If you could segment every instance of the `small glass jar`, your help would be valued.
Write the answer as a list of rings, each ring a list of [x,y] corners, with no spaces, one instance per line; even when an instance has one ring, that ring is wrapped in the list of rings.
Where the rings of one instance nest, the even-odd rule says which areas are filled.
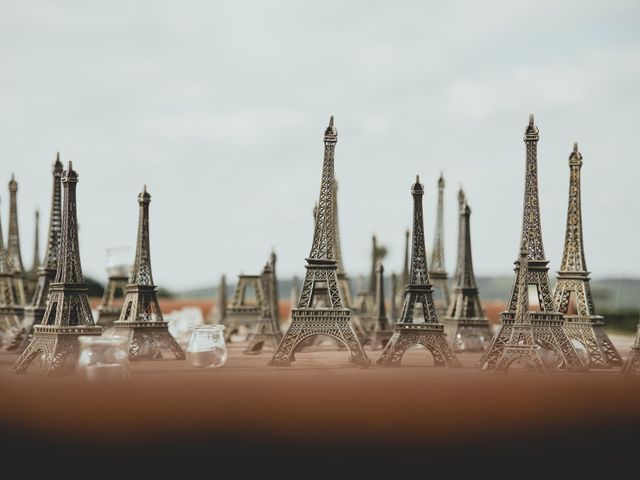
[[[128,379],[129,375],[128,344],[128,338],[119,336],[79,336],[80,351],[77,368],[78,375],[89,381],[120,381]]]
[[[192,366],[200,368],[215,368],[224,365],[228,357],[228,353],[223,333],[225,328],[223,325],[206,325],[193,328],[191,337],[186,349],[186,359]]]

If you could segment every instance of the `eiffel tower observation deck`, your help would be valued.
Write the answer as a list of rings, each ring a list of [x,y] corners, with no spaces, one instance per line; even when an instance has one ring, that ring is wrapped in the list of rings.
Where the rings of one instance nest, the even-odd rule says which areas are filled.
[[[332,116],[324,136],[324,156],[320,191],[312,245],[309,256],[306,260],[306,272],[300,296],[296,307],[292,309],[292,322],[269,363],[272,366],[288,366],[295,358],[296,348],[307,339],[319,335],[329,336],[344,344],[349,352],[351,361],[360,366],[367,366],[369,361],[355,332],[351,319],[351,311],[345,304],[338,283],[338,262],[335,255],[335,228],[334,199],[335,189],[334,165],[335,147],[338,135]]]
[[[587,271],[583,237],[581,197],[581,168],[584,160],[578,149],[578,144],[574,143],[573,150],[569,157],[570,178],[566,230],[563,256],[554,291],[554,301],[560,312],[564,314],[565,321],[564,328],[569,338],[582,344],[585,348],[589,368],[604,368],[622,366],[622,359],[604,329],[604,319],[597,313],[590,286],[590,272]],[[569,309],[575,307],[575,311]]]
[[[548,366],[566,369],[570,371],[584,371],[585,367],[564,330],[564,320],[562,314],[557,311],[550,289],[548,270],[548,261],[545,256],[541,231],[540,210],[538,187],[537,147],[539,139],[539,130],[535,124],[533,115],[530,115],[523,139],[526,147],[525,168],[525,182],[520,250],[526,252],[528,265],[526,283],[528,290],[531,285],[536,289],[540,310],[529,314],[533,329],[536,344],[553,354],[554,358]],[[520,257],[515,262],[515,277],[507,310],[501,314],[501,323],[489,347],[484,353],[480,361],[480,367],[487,370],[495,369],[505,347],[511,336],[519,294],[520,283],[518,277]]]

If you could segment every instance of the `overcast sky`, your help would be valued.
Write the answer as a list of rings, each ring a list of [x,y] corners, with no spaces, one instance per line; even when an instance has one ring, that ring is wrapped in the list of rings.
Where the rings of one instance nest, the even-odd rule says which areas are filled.
[[[339,138],[336,150],[336,174],[340,184],[340,217],[345,266],[352,277],[368,272],[371,233],[389,248],[386,271],[401,270],[404,231],[411,223],[410,185],[418,172],[425,185],[425,219],[429,245],[433,239],[437,176],[445,174],[446,266],[451,273],[455,267],[458,185],[465,186],[472,211],[472,239],[477,275],[510,274],[518,249],[524,177],[524,145],[521,138],[531,111],[540,130],[539,168],[543,237],[552,272],[558,269],[563,245],[568,191],[568,156],[575,140],[583,153],[583,212],[587,263],[595,278],[639,275],[638,211],[640,96],[640,4],[636,1],[343,2],[77,1],[3,1],[0,9],[0,179],[4,186],[14,171],[19,184],[19,213],[23,261],[31,266],[34,208],[42,210],[41,238],[44,245],[50,205],[51,164],[58,149],[64,161],[72,160],[79,174],[78,195],[81,258],[85,273],[104,281],[107,247],[135,245],[138,193],[146,182],[151,195],[151,243],[154,278],[160,286],[176,289],[213,285],[221,274],[258,273],[273,246],[279,255],[279,275],[302,275],[312,239],[312,207],[318,196],[323,151],[322,136],[330,115],[335,115]],[[8,207],[6,186],[1,188],[1,214],[6,241]]]

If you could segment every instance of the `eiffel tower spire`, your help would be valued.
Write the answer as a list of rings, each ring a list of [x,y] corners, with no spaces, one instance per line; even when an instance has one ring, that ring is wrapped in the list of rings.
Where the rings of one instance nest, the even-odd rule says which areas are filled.
[[[461,364],[449,347],[445,339],[443,325],[438,319],[432,296],[433,291],[428,272],[425,243],[422,199],[424,192],[424,188],[417,175],[416,181],[411,190],[413,198],[413,228],[409,283],[405,286],[404,295],[404,303],[399,321],[394,324],[394,333],[377,362],[384,365],[399,366],[403,355],[408,348],[418,344],[423,345],[432,353],[436,366],[460,367]],[[424,321],[418,322],[416,318],[416,305],[424,316]]]
[[[470,220],[471,210],[466,202],[460,212],[459,230],[459,249],[457,257],[459,263],[456,268],[456,282],[446,316],[444,320],[445,330],[450,344],[455,351],[483,351],[491,340],[492,336],[488,321],[484,314],[480,301],[473,268],[470,229]]]
[[[389,315],[391,323],[395,322],[398,316],[397,308],[396,299],[398,295],[398,278],[396,273],[391,273],[391,281],[390,304],[390,308]]]
[[[335,193],[334,158],[337,133],[332,116],[324,136],[324,156],[320,192],[312,246],[307,262],[305,278],[297,307],[292,310],[292,323],[279,345],[269,364],[277,366],[288,366],[293,359],[296,348],[306,339],[318,335],[328,335],[347,346],[353,362],[363,366],[368,365],[369,361],[355,332],[350,317],[350,310],[345,304],[338,284],[337,263],[334,250],[335,234],[334,191]],[[320,299],[324,300],[326,306],[322,309],[316,306]]]
[[[563,329],[563,316],[557,311],[550,289],[547,262],[545,257],[541,233],[537,165],[537,145],[539,138],[539,129],[535,126],[533,115],[530,115],[524,136],[526,155],[525,182],[520,250],[527,253],[527,286],[535,286],[541,311],[530,313],[536,343],[554,352],[563,368],[574,371],[584,371],[584,365]],[[518,271],[520,267],[520,257],[515,262],[515,279],[511,292],[508,310],[501,314],[502,322],[488,349],[484,353],[479,364],[485,369],[494,369],[511,335],[519,294],[520,285]]]
[[[27,302],[27,294],[24,282],[25,274],[21,254],[18,223],[17,204],[17,198],[18,184],[13,174],[9,183],[10,203],[8,234],[6,253],[6,259],[7,265],[13,276],[14,294],[17,306],[22,308]]]
[[[443,316],[447,310],[449,299],[449,293],[448,276],[445,266],[444,239],[444,200],[443,202],[445,183],[443,175],[441,172],[438,182],[438,194],[436,224],[431,260],[431,265],[430,274],[434,289],[436,307],[439,315]]]
[[[589,273],[586,266],[583,237],[581,199],[581,168],[584,160],[578,149],[578,144],[574,143],[573,150],[569,157],[570,176],[566,231],[563,256],[554,291],[553,297],[559,311],[565,315],[565,331],[570,338],[578,341],[585,346],[591,368],[604,368],[623,365],[622,359],[605,331],[603,318],[597,314],[591,291]],[[569,312],[569,302],[574,295],[577,309],[575,313]]]
[[[35,229],[34,244],[33,261],[31,269],[31,272],[36,274],[41,264],[40,258],[39,237],[39,217],[40,215],[39,210],[36,209],[35,214]]]
[[[51,208],[50,213],[46,248],[43,262],[38,269],[38,276],[34,294],[31,302],[24,310],[24,322],[25,326],[18,349],[22,352],[27,347],[33,335],[33,326],[41,324],[47,305],[51,283],[55,280],[57,270],[60,248],[62,225],[62,187],[61,178],[64,169],[58,152],[52,167],[52,185]]]
[[[278,328],[279,330],[280,319],[279,306],[279,302],[278,283],[276,271],[277,256],[273,248],[270,257],[270,267],[269,272],[263,272],[270,280],[272,285],[269,294],[269,298],[271,299],[272,307],[273,311],[272,316],[278,324]]]
[[[0,220],[0,345],[7,345],[12,341],[12,337],[20,327],[20,320],[16,314],[12,275],[6,263],[4,244],[1,222]]]
[[[74,366],[79,350],[78,337],[82,335],[101,335],[102,328],[95,326],[87,295],[88,288],[83,277],[79,252],[77,215],[76,208],[76,188],[78,181],[78,174],[73,169],[72,162],[68,162],[67,170],[63,172],[61,180],[64,191],[62,205],[62,221],[59,256],[55,278],[51,285],[45,313],[40,325],[34,325],[34,331],[32,340],[14,365],[15,370],[19,373],[25,372],[33,360],[39,356],[44,356],[43,371],[52,374],[61,373]]]
[[[461,185],[458,192],[459,219],[458,224],[457,255],[456,267],[454,281],[457,286],[460,282],[459,278],[460,274],[460,269],[464,262],[464,242],[465,240],[463,235],[464,231],[464,213],[466,205],[466,197]]]
[[[369,343],[372,349],[384,348],[394,332],[386,313],[384,290],[384,267],[379,261],[376,268],[376,282],[375,301],[376,305],[375,312],[375,321],[373,330],[369,335]]]
[[[149,206],[151,197],[145,184],[142,192],[138,195],[139,215],[136,250],[134,263],[127,287],[123,306],[119,320],[113,323],[115,334],[129,339],[129,357],[133,360],[145,358],[156,359],[161,357],[164,349],[170,350],[177,359],[185,359],[185,353],[168,330],[168,324],[164,319],[157,299],[156,290],[152,275],[150,252],[149,227]]]
[[[372,295],[376,295],[377,281],[377,272],[378,256],[378,252],[377,239],[375,235],[372,235],[372,241],[371,264],[371,270],[370,277],[369,290]]]

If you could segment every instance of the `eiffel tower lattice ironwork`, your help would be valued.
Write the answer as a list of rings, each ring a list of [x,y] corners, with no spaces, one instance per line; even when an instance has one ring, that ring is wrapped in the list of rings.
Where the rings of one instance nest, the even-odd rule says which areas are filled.
[[[324,136],[324,155],[321,185],[313,241],[310,254],[307,260],[305,277],[297,307],[292,309],[292,322],[269,363],[272,366],[287,366],[295,359],[294,354],[299,344],[308,338],[320,335],[327,335],[344,344],[349,351],[351,361],[362,366],[367,366],[369,362],[351,321],[351,310],[345,305],[338,283],[338,263],[335,256],[335,194],[334,160],[337,132],[332,116]],[[324,307],[318,307],[316,302],[324,300]]]
[[[536,287],[541,311],[530,312],[529,317],[532,324],[535,343],[547,350],[554,351],[560,367],[573,371],[584,371],[585,367],[564,330],[564,320],[562,314],[557,311],[549,285],[548,262],[545,258],[541,230],[537,167],[537,145],[539,138],[539,129],[535,126],[533,115],[530,115],[529,122],[524,135],[524,140],[526,147],[526,166],[522,226],[520,247],[527,251],[528,266],[526,285]],[[494,369],[510,337],[513,326],[519,291],[518,274],[520,259],[515,262],[516,277],[512,289],[508,309],[501,314],[501,323],[490,345],[481,358],[480,365],[482,369]]]
[[[578,149],[578,144],[574,143],[573,150],[569,157],[570,176],[568,209],[565,241],[562,261],[553,295],[555,303],[565,319],[564,329],[570,339],[576,340],[585,346],[590,368],[605,368],[623,365],[623,360],[604,330],[604,318],[597,314],[591,291],[589,273],[586,266],[583,238],[581,199],[581,178],[582,156]],[[570,300],[573,295],[575,299],[576,312],[570,312]]]
[[[27,304],[28,292],[25,283],[25,273],[22,260],[20,245],[17,208],[17,198],[18,184],[13,174],[9,183],[10,203],[8,234],[6,253],[6,264],[13,276],[13,281],[14,295],[16,303],[16,311],[21,318],[23,315],[23,308]]]
[[[277,306],[273,303],[274,289],[273,271],[271,265],[276,264],[272,255],[271,262],[266,264],[261,275],[260,279],[264,296],[264,300],[261,307],[261,317],[258,321],[253,332],[249,335],[248,345],[243,353],[248,354],[256,354],[260,353],[265,345],[270,345],[275,351],[282,337],[279,321],[276,315]]]
[[[452,293],[447,314],[444,320],[445,330],[448,340],[454,351],[484,351],[493,337],[489,324],[481,305],[473,267],[470,230],[470,221],[471,209],[464,200],[459,213],[460,219],[458,237],[458,262],[455,279],[456,283]]]
[[[33,261],[31,269],[26,273],[25,278],[28,292],[34,292],[37,284],[38,276],[38,271],[41,265],[40,259],[39,236],[39,216],[40,218],[39,210],[36,209],[35,214],[35,223],[34,242]]]
[[[404,301],[402,312],[399,320],[394,325],[394,333],[376,363],[391,366],[400,366],[401,360],[406,350],[416,345],[422,345],[432,353],[435,366],[461,367],[462,365],[448,345],[445,338],[443,324],[439,321],[432,296],[433,289],[431,284],[427,267],[422,200],[424,188],[417,177],[411,191],[413,198],[413,227],[411,261],[409,283],[405,286]],[[424,313],[424,322],[416,322],[416,306]]]
[[[443,198],[444,194],[445,182],[441,172],[438,182],[438,196],[437,205],[436,224],[433,247],[431,257],[430,279],[433,285],[436,309],[440,317],[444,316],[447,312],[450,295],[448,275],[445,266],[444,241],[444,202]]]
[[[125,295],[123,306],[119,320],[113,323],[114,334],[129,339],[129,358],[133,360],[162,358],[163,351],[169,350],[178,359],[185,359],[185,353],[168,329],[168,322],[164,321],[156,293],[156,286],[153,281],[150,251],[149,224],[149,206],[151,199],[145,184],[142,192],[138,195],[139,217],[135,258]]]
[[[384,348],[393,334],[393,327],[389,319],[386,314],[384,291],[384,266],[379,262],[376,269],[376,286],[375,299],[376,303],[375,316],[375,323],[369,335],[369,346],[375,350]]]
[[[623,373],[626,375],[640,374],[640,324],[638,324],[637,331],[635,341],[633,346],[625,363],[623,367]]]
[[[518,297],[515,314],[514,321],[510,330],[510,336],[501,351],[494,370],[497,373],[507,373],[511,365],[516,362],[520,363],[523,367],[533,370],[537,373],[546,373],[546,369],[539,353],[540,347],[535,343],[533,326],[530,320],[529,305],[529,297],[527,285],[528,269],[527,249],[523,246],[520,253],[519,262],[519,270],[517,279],[518,285]]]
[[[118,305],[118,298],[124,298],[128,282],[128,276],[115,273],[109,274],[106,286],[100,303],[97,308],[97,323],[105,329],[111,327],[115,321],[119,319],[122,311],[122,305]]]
[[[242,274],[238,276],[238,281],[234,290],[230,305],[226,309],[225,315],[222,323],[225,327],[224,333],[226,341],[230,341],[231,335],[244,328],[250,332],[256,327],[262,315],[263,304],[265,300],[262,283],[260,275],[250,275]],[[254,297],[251,299],[248,298],[248,292],[252,292]]]
[[[13,284],[13,277],[7,266],[5,257],[6,253],[4,247],[4,239],[2,231],[2,226],[0,221],[0,345],[6,348],[10,346],[16,333],[20,328],[20,320],[16,314]]]
[[[88,288],[83,278],[79,250],[76,204],[76,188],[78,181],[78,176],[70,161],[67,168],[63,173],[61,180],[64,191],[62,205],[62,223],[56,275],[54,281],[50,284],[46,310],[41,323],[33,326],[33,337],[14,365],[14,369],[19,373],[24,373],[35,358],[42,357],[42,368],[45,373],[52,374],[62,373],[75,366],[79,350],[79,335],[101,335],[102,327],[95,326],[87,295]]]
[[[25,350],[33,336],[33,327],[42,323],[47,306],[51,282],[55,281],[59,257],[62,227],[62,188],[61,179],[63,171],[63,166],[58,152],[52,168],[52,189],[51,206],[46,248],[43,262],[38,269],[38,277],[31,303],[24,308],[23,330],[20,336],[16,337],[14,346],[21,352]]]

